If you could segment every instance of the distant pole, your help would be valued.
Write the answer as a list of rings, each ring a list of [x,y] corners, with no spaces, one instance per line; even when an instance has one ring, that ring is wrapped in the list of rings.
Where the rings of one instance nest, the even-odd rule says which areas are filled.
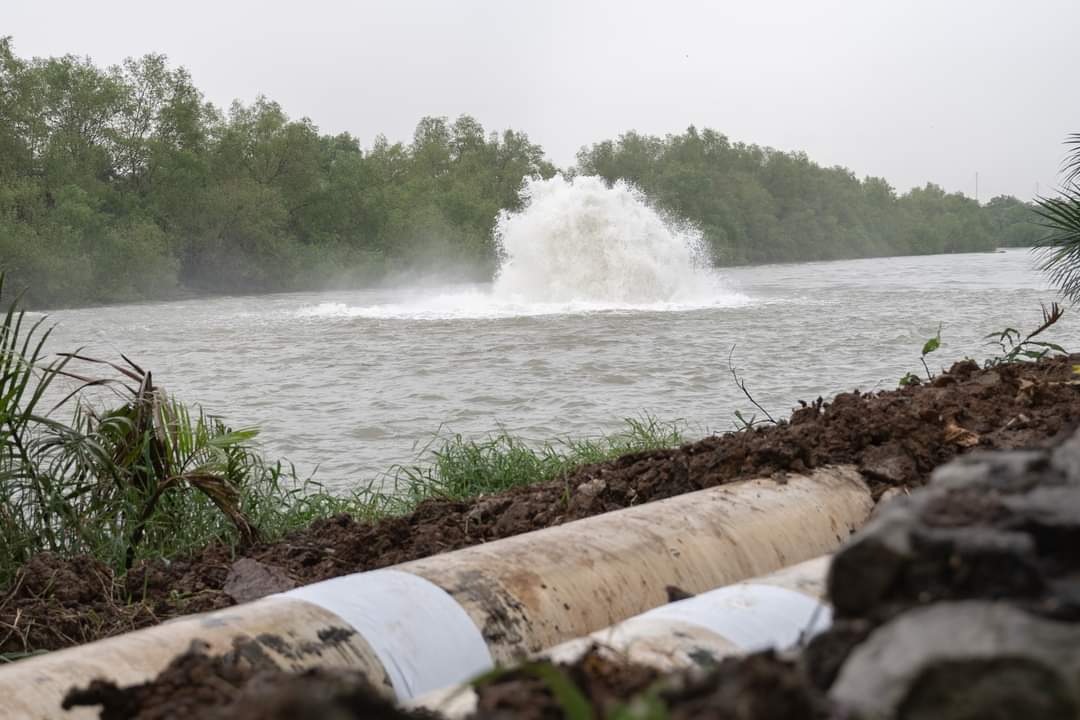
[[[977,204],[979,200],[979,174],[976,170],[975,177],[975,197]]]

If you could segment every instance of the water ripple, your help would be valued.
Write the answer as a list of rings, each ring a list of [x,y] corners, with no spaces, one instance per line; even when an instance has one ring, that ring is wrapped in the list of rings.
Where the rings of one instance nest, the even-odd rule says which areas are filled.
[[[114,358],[122,351],[153,372],[156,380],[181,397],[197,400],[235,425],[263,425],[262,443],[269,455],[287,454],[306,473],[319,464],[318,478],[339,488],[369,480],[395,462],[407,462],[440,430],[483,436],[503,425],[536,439],[619,430],[624,417],[648,412],[722,430],[731,428],[733,410],[754,411],[728,373],[728,352],[735,343],[734,363],[756,399],[777,416],[786,414],[798,402],[856,387],[866,390],[890,388],[903,373],[920,370],[919,348],[941,323],[943,346],[930,362],[932,369],[964,356],[983,358],[990,353],[981,336],[1006,326],[1034,327],[1039,317],[1039,301],[1054,299],[1024,250],[1003,253],[880,259],[734,269],[723,273],[724,283],[746,301],[690,311],[674,309],[514,315],[509,306],[484,319],[394,317],[388,307],[433,307],[456,294],[478,302],[491,290],[480,287],[285,294],[255,298],[229,298],[59,311],[51,316],[61,324],[50,344],[57,351],[86,345],[88,354]],[[1078,327],[1069,315],[1047,338],[1073,348],[1080,346]],[[350,308],[381,308],[384,316],[374,319],[353,313]]]

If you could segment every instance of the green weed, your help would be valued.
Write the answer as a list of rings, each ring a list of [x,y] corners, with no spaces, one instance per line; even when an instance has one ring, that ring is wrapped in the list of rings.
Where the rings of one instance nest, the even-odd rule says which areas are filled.
[[[932,381],[934,376],[930,370],[926,362],[926,356],[940,349],[941,343],[941,325],[940,323],[937,332],[935,336],[925,341],[922,349],[920,358],[927,376],[927,381]],[[899,386],[917,385],[922,382],[921,378],[915,373],[908,372],[899,381]]]
[[[1034,339],[1054,325],[1064,316],[1064,310],[1055,302],[1048,308],[1042,304],[1042,322],[1036,329],[1025,336],[1016,329],[1008,327],[998,332],[989,334],[984,338],[1000,348],[1000,354],[985,361],[984,367],[993,367],[998,365],[1022,361],[1035,361],[1054,353],[1066,354],[1065,349],[1058,344]]]
[[[1036,338],[1049,329],[1062,319],[1065,311],[1055,302],[1048,307],[1041,305],[1042,317],[1041,324],[1033,331],[1025,335],[1011,326],[983,337],[990,345],[995,346],[1000,350],[999,354],[985,359],[982,364],[984,368],[990,368],[1010,363],[1039,360],[1053,354],[1068,354],[1061,345]],[[941,348],[941,328],[940,323],[936,335],[925,342],[922,349],[921,359],[928,381],[932,381],[934,377],[926,362],[926,356]],[[900,386],[919,385],[923,380],[916,373],[908,372],[899,381]]]
[[[393,501],[408,508],[429,497],[443,497],[457,499],[487,495],[556,478],[577,466],[609,460],[628,453],[677,446],[685,441],[685,424],[680,421],[662,421],[648,414],[638,418],[626,418],[624,431],[592,438],[564,439],[531,444],[503,430],[484,439],[469,439],[459,434],[450,436],[436,435],[420,453],[417,464],[394,466],[383,489],[372,491],[371,497],[389,494]]]

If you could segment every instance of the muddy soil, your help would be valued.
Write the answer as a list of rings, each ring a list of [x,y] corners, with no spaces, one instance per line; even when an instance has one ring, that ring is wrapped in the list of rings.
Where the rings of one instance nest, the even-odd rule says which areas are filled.
[[[612,662],[608,653],[587,654],[573,664],[561,666],[559,670],[585,697],[598,717],[629,717],[665,717],[671,720],[690,720],[698,718],[724,718],[730,720],[823,720],[833,717],[831,705],[822,693],[810,683],[796,660],[782,657],[770,651],[739,659],[727,658],[709,669],[661,677],[649,668]],[[479,688],[477,710],[471,717],[477,720],[562,720],[568,715],[547,682],[515,673]],[[661,707],[667,709],[665,714],[647,713]]]
[[[296,675],[250,662],[254,655],[239,648],[225,655],[209,656],[198,646],[178,657],[150,683],[121,688],[110,682],[95,681],[85,688],[73,688],[64,700],[64,708],[97,707],[102,720],[309,720],[416,720],[441,717],[428,711],[402,709],[379,695],[361,674],[344,671],[310,670]],[[584,697],[600,719],[634,703],[662,703],[670,720],[717,717],[739,720],[813,720],[829,718],[829,702],[810,684],[796,662],[763,652],[743,660],[727,659],[708,671],[662,678],[654,669],[611,661],[606,653],[587,653],[578,662],[555,669]],[[551,681],[527,671],[515,671],[479,688],[479,704],[473,716],[477,720],[562,720],[569,714],[552,689]]]
[[[269,661],[262,665],[258,660],[259,652],[246,652],[242,646],[222,655],[210,656],[196,643],[188,652],[177,657],[152,682],[121,688],[110,682],[94,681],[88,687],[72,689],[64,699],[64,708],[99,707],[102,720],[319,720],[426,718],[435,716],[422,711],[408,712],[397,709],[391,701],[379,695],[361,673],[347,671],[315,669],[295,674],[281,672]]]
[[[749,477],[798,472],[831,463],[855,463],[879,495],[890,487],[922,486],[933,469],[972,448],[993,449],[1047,446],[1080,422],[1080,385],[1072,370],[1080,355],[984,370],[972,362],[960,362],[928,384],[872,394],[844,393],[827,402],[800,403],[786,423],[712,437],[677,448],[628,455],[607,463],[583,466],[552,482],[467,501],[428,500],[408,515],[368,525],[343,515],[319,521],[279,542],[238,549],[214,544],[191,557],[143,564],[118,580],[89,560],[64,561],[44,555],[34,559],[0,598],[0,654],[61,648],[159,622],[179,615],[224,607],[236,602],[225,586],[237,557],[256,559],[280,578],[300,584],[395,564]]]

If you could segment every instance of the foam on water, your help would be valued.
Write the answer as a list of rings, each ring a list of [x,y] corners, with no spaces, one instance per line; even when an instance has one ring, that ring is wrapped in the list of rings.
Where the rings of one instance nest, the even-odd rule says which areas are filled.
[[[529,180],[522,192],[525,208],[519,213],[504,213],[497,223],[496,238],[504,257],[494,285],[494,297],[539,302],[572,302],[577,301],[637,305],[672,302],[709,303],[719,292],[716,275],[706,270],[707,264],[701,254],[701,235],[690,228],[671,228],[645,200],[642,194],[619,180],[612,188],[598,177],[580,177],[569,180],[557,176],[549,180]]]
[[[528,180],[522,192],[523,210],[500,215],[495,232],[502,260],[493,285],[409,293],[394,302],[357,306],[329,302],[301,310],[303,317],[348,317],[438,319],[501,317],[602,312],[662,312],[745,305],[747,297],[724,289],[720,276],[703,259],[700,233],[689,227],[674,227],[650,206],[640,192],[620,181],[611,187],[598,177],[580,177],[569,180],[558,177]]]

